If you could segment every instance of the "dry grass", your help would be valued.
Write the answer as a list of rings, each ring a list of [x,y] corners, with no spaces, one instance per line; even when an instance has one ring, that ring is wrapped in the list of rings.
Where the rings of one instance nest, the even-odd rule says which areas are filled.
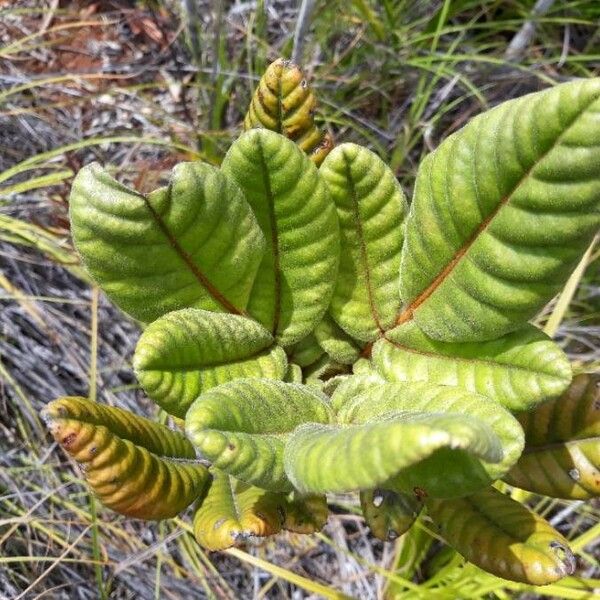
[[[180,520],[151,525],[128,521],[96,505],[67,457],[51,443],[37,416],[40,407],[57,396],[84,394],[94,385],[103,401],[153,416],[160,416],[138,389],[129,363],[139,328],[100,296],[98,304],[72,250],[68,236],[67,203],[70,176],[90,159],[112,164],[122,178],[145,190],[159,185],[174,162],[201,157],[216,163],[237,132],[252,89],[265,64],[280,55],[290,56],[298,3],[287,0],[223,2],[221,19],[215,2],[127,2],[123,0],[40,2],[0,2],[0,598],[309,598],[306,582],[290,583],[290,575],[269,573],[269,563],[328,586],[329,597],[379,598],[390,580],[397,597],[420,598],[553,597],[592,598],[590,587],[598,586],[598,505],[530,499],[579,549],[577,577],[543,591],[508,585],[471,567],[461,568],[461,559],[436,541],[423,549],[427,559],[410,570],[410,554],[404,554],[395,573],[395,553],[407,550],[372,540],[351,498],[334,498],[330,521],[321,537],[282,535],[245,551],[266,562],[259,569],[239,555],[202,553]],[[515,63],[505,61],[504,50],[528,17],[533,1],[319,1],[304,41],[304,62],[321,98],[321,117],[338,139],[366,144],[391,163],[408,192],[421,156],[475,113],[502,100],[572,77],[600,74],[600,5],[593,0],[558,2],[536,25],[535,35]],[[597,250],[556,335],[581,368],[596,369],[600,364],[600,285]],[[180,17],[185,6],[192,7],[188,22]]]

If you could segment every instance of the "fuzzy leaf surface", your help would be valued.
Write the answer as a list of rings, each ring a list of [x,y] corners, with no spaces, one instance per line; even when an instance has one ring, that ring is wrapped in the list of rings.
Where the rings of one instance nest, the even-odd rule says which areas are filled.
[[[544,91],[506,102],[474,118],[462,129],[448,138],[421,163],[407,224],[400,271],[401,294],[406,306],[398,320],[398,324],[413,319],[432,338],[444,341],[478,341],[496,338],[514,330],[533,317],[561,288],[600,226],[600,178],[597,171],[600,158],[600,78],[569,82]]]
[[[217,469],[212,469],[213,481],[206,495],[196,509],[193,522],[194,535],[199,544],[210,551],[216,551],[243,544],[252,538],[269,536],[281,531],[284,516],[281,509],[282,499],[281,495],[239,482]]]
[[[361,507],[366,522],[374,536],[383,541],[392,541],[409,530],[417,518],[422,507],[422,503],[415,496],[381,488],[359,492]]]
[[[329,133],[322,133],[314,123],[314,113],[316,106],[316,99],[300,68],[292,62],[280,58],[269,65],[256,88],[243,124],[246,130],[258,127],[265,128],[284,135],[294,141],[310,158],[318,167],[334,145]]]
[[[335,323],[329,315],[325,315],[324,319],[315,327],[314,335],[318,343],[332,360],[342,364],[352,364],[359,358],[361,350],[360,345]]]
[[[75,245],[90,273],[111,299],[125,311],[140,321],[150,322],[170,311],[188,307],[202,308],[207,310],[240,313],[244,310],[264,251],[265,241],[257,222],[239,187],[216,168],[203,163],[181,163],[173,171],[169,185],[145,196],[119,183],[97,164],[91,164],[80,170],[73,183],[70,199],[70,217]]]
[[[288,365],[284,350],[276,345],[272,336],[262,325],[247,317],[206,311],[199,309],[182,309],[163,316],[148,326],[138,341],[133,362],[137,377],[147,394],[168,413],[184,418],[188,408],[201,393],[215,386],[237,378],[258,378],[283,379]]]
[[[55,440],[83,467],[86,481],[104,505],[120,513],[133,518],[156,520],[174,517],[204,492],[210,481],[208,470],[200,464],[194,464],[195,450],[185,436],[164,426],[121,409],[102,405],[79,397],[64,397],[48,404],[41,413]]]
[[[571,385],[561,398],[541,405],[533,411],[518,413],[517,417],[525,430],[526,442],[524,451],[518,462],[503,479],[512,485],[540,494],[558,498],[583,500],[600,496],[600,374],[584,374],[575,376]]]
[[[218,468],[247,483],[276,491],[292,490],[284,470],[283,461],[283,450],[286,437],[300,424],[305,422],[326,423],[332,421],[332,412],[326,397],[318,392],[304,386],[263,379],[238,379],[209,390],[200,396],[190,408],[186,417],[186,431],[188,436],[201,453]]]
[[[387,384],[374,385],[362,394],[352,396],[350,387],[338,405],[337,426],[308,424],[298,427],[286,444],[285,457],[286,472],[297,489],[313,492],[331,491],[335,492],[382,487],[420,496],[452,497],[466,495],[489,484],[503,475],[517,461],[523,446],[523,433],[516,419],[498,404],[481,396],[455,388],[425,384]]]
[[[330,308],[331,315],[343,329],[355,338],[364,341],[371,341],[394,324],[400,307],[400,299],[398,287],[398,275],[403,237],[403,223],[407,207],[406,199],[399,184],[390,168],[373,152],[356,144],[345,143],[335,148],[324,161],[320,170],[336,206],[340,224],[340,264],[339,273]]]
[[[520,503],[494,489],[490,488],[464,498],[449,500],[427,500],[427,511],[437,526],[437,530],[444,540],[468,560],[488,572],[509,580],[536,585],[546,585],[573,573],[575,566],[575,559],[568,546],[568,542],[541,517]]]
[[[265,326],[283,346],[289,346],[307,336],[319,322],[328,307],[337,275],[339,256],[339,228],[334,206],[326,186],[317,169],[294,143],[281,135],[264,129],[254,129],[245,133],[232,144],[223,162],[222,170],[239,184],[255,214],[267,243],[265,254],[259,268],[248,305],[248,312]]]
[[[560,395],[569,385],[572,376],[570,362],[559,346],[534,326],[529,325],[495,340],[484,342],[451,343],[434,340],[421,331],[415,322],[411,321],[395,328],[374,344],[372,355],[373,361],[380,373],[389,381],[412,382],[420,381],[458,387],[487,396],[511,410],[523,410]]]

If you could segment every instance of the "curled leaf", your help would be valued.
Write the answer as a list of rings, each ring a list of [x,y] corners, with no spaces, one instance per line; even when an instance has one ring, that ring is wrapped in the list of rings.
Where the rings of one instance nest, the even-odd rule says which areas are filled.
[[[295,363],[304,368],[317,362],[325,353],[319,344],[313,333],[312,333],[307,336],[288,349],[288,354],[291,362]]]
[[[193,522],[194,535],[200,545],[211,551],[221,550],[242,544],[254,538],[265,537],[279,532],[285,519],[282,507],[282,496],[238,481],[216,469],[212,469],[213,481],[206,495],[197,507]]]
[[[124,410],[91,402],[84,398],[66,397],[48,403],[42,414],[55,440],[81,465],[88,483],[102,502],[115,511],[134,518],[159,520],[175,516],[202,494],[208,485],[210,478],[207,468],[195,462],[195,449],[182,434]]]
[[[503,479],[511,485],[544,495],[567,499],[587,499],[600,496],[600,374],[579,374],[573,378],[572,386],[558,399],[541,405],[532,411],[518,413],[517,417],[525,431],[525,449],[518,462]]]
[[[408,495],[401,492],[380,488],[362,491],[360,495],[360,501],[363,514],[366,522],[374,536],[384,541],[392,541],[409,530],[415,521],[422,507],[421,501],[413,495]]]
[[[250,314],[264,325],[283,346],[294,344],[311,333],[327,309],[335,283],[339,257],[339,229],[336,212],[326,186],[317,169],[293,143],[281,135],[264,129],[255,129],[246,132],[232,144],[223,161],[222,170],[236,181],[245,194],[267,242],[266,250],[255,280],[247,309]]]
[[[314,333],[318,343],[332,360],[341,364],[353,364],[359,357],[361,350],[360,345],[341,329],[333,320],[329,315],[326,315],[320,323],[316,326]]]
[[[285,517],[283,525],[283,529],[297,533],[307,534],[314,533],[321,530],[324,526],[327,520],[329,509],[328,511],[327,498],[323,495],[301,495],[296,492],[291,492],[285,499],[283,506]]]
[[[292,62],[279,58],[267,68],[256,89],[244,121],[245,129],[260,127],[268,129],[284,135],[294,141],[310,158],[318,167],[334,145],[329,133],[321,133],[314,122],[314,114],[316,106],[316,99],[300,68]]]
[[[566,540],[541,517],[520,503],[494,489],[490,488],[467,497],[450,500],[427,500],[428,512],[444,540],[468,560],[488,572],[509,580],[536,585],[546,585],[574,572],[575,560]]]
[[[340,224],[340,269],[330,307],[331,315],[344,330],[357,339],[364,341],[371,341],[393,326],[400,307],[400,297],[398,287],[398,275],[403,237],[403,223],[407,207],[403,192],[392,171],[376,154],[358,145],[346,143],[335,148],[325,160],[320,170],[335,204]]]
[[[283,379],[287,366],[287,360],[283,349],[275,345],[272,335],[260,324],[246,317],[206,311],[199,309],[185,309],[166,314],[148,326],[138,341],[133,361],[137,376],[146,393],[168,413],[184,418],[188,408],[199,395],[210,388],[236,378],[262,378]]]
[[[444,385],[457,386],[486,396],[513,410],[521,410],[560,395],[569,384],[572,376],[570,363],[561,348],[538,329],[530,325],[492,341],[454,343],[442,342],[431,339],[412,320],[386,333],[385,337],[375,343],[372,354],[374,364],[382,375],[390,381],[424,381]]]
[[[202,308],[207,310],[240,313],[245,309],[257,270],[262,259],[265,245],[264,237],[250,208],[238,186],[218,169],[203,163],[181,163],[173,170],[170,184],[145,196],[119,183],[97,164],[91,164],[80,170],[73,183],[70,199],[71,229],[76,247],[90,273],[112,300],[136,319],[149,322],[170,311],[188,307]]]
[[[283,466],[283,449],[286,437],[300,424],[306,422],[329,423],[333,416],[326,397],[302,385],[257,379],[239,379],[211,389],[199,397],[189,410],[186,417],[186,431],[188,436],[204,457],[212,462],[214,466],[248,483],[276,491],[292,490]]]

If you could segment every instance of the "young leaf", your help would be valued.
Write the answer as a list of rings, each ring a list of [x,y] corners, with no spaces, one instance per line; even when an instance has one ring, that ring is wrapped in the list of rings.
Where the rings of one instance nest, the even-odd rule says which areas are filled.
[[[188,307],[204,308],[208,310],[241,313],[245,308],[264,249],[264,237],[241,191],[235,183],[214,167],[199,163],[181,163],[173,171],[170,184],[147,195],[143,195],[117,182],[97,164],[91,164],[80,170],[73,183],[70,199],[70,215],[74,242],[90,273],[112,300],[136,319],[149,322],[172,310]]]
[[[286,436],[300,424],[306,422],[329,423],[333,417],[326,397],[302,385],[257,379],[238,379],[209,390],[200,396],[188,411],[186,418],[186,433],[205,458],[213,462],[214,466],[250,484],[276,491],[292,490],[283,466],[283,449]]]
[[[298,426],[286,442],[284,456],[286,473],[295,488],[306,493],[345,492],[375,487],[385,484],[402,470],[417,464],[431,456],[437,451],[446,447],[489,462],[499,462],[502,457],[502,446],[497,436],[484,422],[469,416],[426,413],[410,413],[394,412],[365,423],[349,425],[332,425],[309,423]],[[437,473],[437,479],[443,478],[443,473]],[[487,482],[484,478],[480,483],[480,488]]]
[[[384,541],[392,541],[409,530],[415,521],[422,507],[421,501],[414,496],[391,490],[379,488],[372,490],[367,490],[360,493],[361,508],[366,522],[374,536]]]
[[[415,491],[420,496],[450,497],[467,495],[503,476],[518,460],[524,446],[524,433],[517,420],[509,412],[497,403],[482,396],[455,387],[437,386],[425,383],[387,383],[372,387],[361,395],[343,404],[338,413],[338,421],[342,423],[361,423],[370,421],[374,416],[383,416],[396,411],[457,417],[464,416],[489,426],[501,444],[501,457],[497,460],[481,460],[464,452],[455,452],[453,447],[443,447],[426,459],[402,470],[388,484],[407,493]]]
[[[597,166],[600,160],[600,128],[596,125],[600,108],[600,78],[575,81],[507,102],[475,118],[466,126],[443,142],[420,166],[407,225],[400,272],[401,295],[407,306],[399,317],[398,324],[414,318],[423,331],[434,339],[459,342],[493,339],[512,331],[534,316],[561,288],[600,225],[600,179]]]
[[[573,573],[575,566],[575,560],[566,540],[542,518],[520,503],[494,489],[490,488],[467,497],[453,500],[427,500],[427,509],[441,536],[454,548],[468,560],[488,572],[509,580],[536,585],[549,584]]]
[[[324,355],[324,351],[318,343],[316,338],[313,333],[311,333],[287,350],[290,362],[296,363],[301,367],[306,367],[314,363]]]
[[[236,378],[258,378],[283,379],[288,365],[284,350],[275,345],[273,337],[262,325],[247,317],[206,311],[199,309],[183,309],[163,316],[148,326],[138,341],[133,362],[137,377],[147,394],[167,412],[183,418],[192,402],[202,393],[210,388]]]
[[[333,399],[338,409],[338,426],[308,425],[299,426],[287,442],[284,456],[287,474],[296,488],[309,492],[338,491],[383,487],[423,496],[449,497],[466,495],[489,484],[506,473],[517,460],[523,447],[523,433],[516,419],[498,404],[481,396],[457,388],[424,384],[374,384],[358,395],[353,395],[350,383],[342,383],[338,389],[342,400]]]
[[[373,362],[382,375],[390,381],[427,381],[438,384],[455,386],[487,396],[512,410],[523,410],[561,394],[571,381],[571,367],[569,361],[558,345],[536,328],[529,325],[495,340],[484,342],[448,343],[434,340],[425,335],[413,321],[396,327],[375,343],[372,353]]]
[[[570,387],[560,399],[540,405],[534,411],[518,413],[517,417],[525,430],[526,442],[524,451],[518,462],[503,479],[511,485],[544,495],[567,499],[587,499],[600,496],[600,374],[580,374],[575,376]]]
[[[245,133],[232,144],[223,162],[222,170],[237,181],[251,206],[267,241],[267,248],[256,278],[248,305],[248,312],[263,324],[283,346],[288,346],[297,342],[312,332],[328,307],[337,273],[339,254],[339,229],[334,206],[317,169],[293,143],[279,134],[262,129],[255,129]]]
[[[328,314],[323,319],[316,327],[314,333],[316,339],[321,348],[325,351],[332,360],[342,364],[352,364],[359,358],[361,350],[360,345],[341,329]]]
[[[204,492],[210,480],[208,470],[200,464],[194,464],[195,451],[192,445],[182,434],[124,410],[91,402],[84,398],[66,397],[48,403],[42,414],[55,440],[81,465],[88,483],[102,502],[115,511],[134,518],[159,520],[174,517]]]
[[[335,148],[325,160],[320,170],[335,203],[340,223],[340,265],[338,278],[331,303],[330,312],[339,325],[352,336],[363,341],[372,341],[393,325],[400,307],[400,299],[397,280],[403,239],[403,222],[407,207],[404,195],[392,171],[376,154],[358,145],[346,143]]]
[[[301,367],[297,364],[289,362],[284,380],[287,383],[296,383],[301,384],[303,381],[303,375]]]
[[[385,381],[378,373],[372,372],[370,373],[358,374],[348,377],[339,383],[331,397],[332,408],[337,412],[348,402],[355,398],[363,393],[368,391],[375,386],[385,383]]]
[[[248,538],[269,536],[279,532],[283,524],[284,516],[282,509],[282,496],[236,481],[228,475],[216,469],[212,469],[213,481],[206,495],[197,508],[193,522],[194,535],[199,544],[210,551],[221,550],[244,543]]]
[[[324,526],[328,517],[328,509],[327,500],[324,495],[301,495],[296,492],[293,492],[286,497],[283,506],[285,517],[283,525],[283,529],[297,533],[308,534],[320,531]]]
[[[314,115],[316,100],[299,67],[292,62],[280,58],[273,62],[264,73],[254,94],[244,121],[245,130],[257,127],[262,127],[284,135],[294,141],[304,151],[318,167],[334,145],[329,133],[321,133],[314,122]]]

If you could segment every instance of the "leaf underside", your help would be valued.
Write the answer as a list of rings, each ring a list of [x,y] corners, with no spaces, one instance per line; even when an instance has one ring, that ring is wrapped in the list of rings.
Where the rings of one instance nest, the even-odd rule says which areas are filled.
[[[317,169],[293,143],[279,134],[263,129],[255,129],[245,133],[232,144],[223,162],[222,169],[239,184],[252,208],[267,242],[266,250],[256,276],[248,304],[248,312],[266,327],[283,347],[293,344],[310,334],[327,309],[336,279],[339,256],[339,233],[336,213],[327,189]]]
[[[125,311],[140,321],[150,322],[170,311],[188,307],[236,313],[243,313],[264,251],[265,241],[251,209],[237,185],[217,169],[204,163],[180,163],[174,170],[168,187],[143,195],[120,184],[97,164],[91,164],[80,170],[73,183],[70,199],[70,217],[74,242],[89,272],[111,299]]]
[[[156,520],[174,517],[204,492],[211,478],[205,466],[194,463],[195,451],[189,441],[181,434],[124,410],[91,402],[83,398],[66,397],[49,403],[42,413],[55,440],[81,465],[87,482],[104,504],[117,512],[133,518]]]
[[[358,145],[345,143],[335,148],[326,159],[320,169],[335,204],[340,223],[340,268],[330,308],[331,315],[344,330],[357,339],[364,341],[372,341],[393,325],[400,307],[400,299],[398,287],[398,275],[403,237],[403,222],[407,207],[404,195],[392,171],[376,154]]]
[[[406,305],[398,320],[398,324],[414,319],[426,334],[441,341],[472,341],[492,339],[510,332],[535,315],[561,288],[600,225],[600,179],[597,168],[600,161],[600,78],[576,81],[507,102],[474,118],[468,125],[448,138],[421,163],[407,224],[400,271],[401,296]]]
[[[571,378],[571,366],[566,356],[557,344],[531,324],[498,339],[485,342],[452,343],[436,341],[426,336],[412,320],[386,333],[385,337],[375,343],[372,353],[373,361],[379,372],[390,381],[426,381],[437,384],[455,386],[487,396],[512,410],[523,410],[560,395],[569,385]]]
[[[518,413],[517,417],[525,430],[526,440],[525,450],[517,463],[503,479],[510,484],[537,493],[558,498],[583,500],[600,496],[600,374],[580,374],[575,376],[570,387],[560,399],[541,405],[533,411]]]
[[[213,481],[206,495],[201,501],[195,512],[193,523],[194,534],[199,544],[210,551],[221,550],[242,544],[252,538],[269,536],[279,532],[284,520],[284,514],[281,508],[281,496],[240,482],[217,469],[212,469]]]
[[[314,115],[316,100],[300,68],[289,60],[277,59],[267,68],[256,89],[244,121],[245,130],[262,127],[284,135],[294,141],[310,158],[318,167],[334,145],[329,133],[322,133],[314,123]]]
[[[464,498],[449,500],[430,500],[426,503],[429,514],[436,525],[439,533],[446,541],[468,560],[488,572],[509,580],[536,585],[548,584],[574,572],[575,560],[566,540],[541,517],[518,502],[492,488],[485,490]]]
[[[170,313],[155,321],[146,328],[137,344],[133,362],[137,377],[147,394],[168,413],[184,418],[189,407],[200,394],[215,386],[237,378],[259,378],[284,379],[287,367],[287,360],[283,349],[275,345],[272,335],[261,324],[242,316],[211,312],[198,309],[184,309]]]
[[[199,397],[189,410],[186,417],[186,431],[189,438],[205,458],[209,460],[218,468],[245,482],[275,491],[287,491],[292,489],[284,470],[283,461],[283,450],[286,438],[297,426],[304,422],[329,423],[333,417],[326,397],[305,386],[261,379],[238,379],[207,391]]]

